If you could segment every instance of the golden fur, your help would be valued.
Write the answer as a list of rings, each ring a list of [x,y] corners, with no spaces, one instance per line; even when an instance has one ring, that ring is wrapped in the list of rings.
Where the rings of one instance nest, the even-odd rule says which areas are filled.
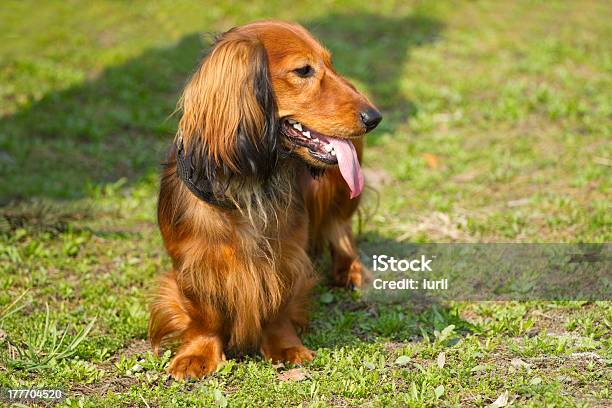
[[[267,358],[299,363],[313,359],[314,353],[302,345],[297,332],[307,324],[309,292],[317,280],[308,253],[330,246],[333,259],[333,281],[341,286],[361,286],[362,272],[352,236],[350,219],[358,204],[358,199],[348,200],[348,189],[337,168],[315,163],[303,148],[292,146],[290,155],[278,128],[279,119],[287,117],[295,118],[317,130],[341,138],[351,138],[361,159],[363,126],[358,119],[360,110],[371,106],[368,100],[333,70],[329,53],[298,24],[266,20],[233,29],[220,37],[186,86],[178,107],[182,114],[176,141],[182,143],[196,170],[217,196],[232,204],[232,210],[201,200],[191,192],[177,175],[176,145],[170,150],[161,180],[158,209],[158,220],[165,246],[173,262],[173,269],[162,277],[152,303],[149,330],[150,342],[157,353],[162,341],[174,339],[181,343],[168,369],[175,378],[198,377],[215,370],[227,351],[261,351]],[[311,64],[317,73],[307,80],[291,73],[303,64]],[[312,177],[315,168],[325,172],[319,177]]]

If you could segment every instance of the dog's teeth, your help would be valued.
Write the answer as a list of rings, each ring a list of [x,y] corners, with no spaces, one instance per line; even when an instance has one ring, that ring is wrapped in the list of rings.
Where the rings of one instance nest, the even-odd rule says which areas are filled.
[[[303,135],[307,137],[307,138],[311,138],[310,132],[308,131],[303,131],[303,133],[302,131]]]
[[[300,123],[296,123],[292,125],[294,126],[293,127],[301,132],[303,130],[301,125]]]
[[[288,119],[288,121],[291,125],[292,124],[298,123],[296,121],[292,119]]]
[[[332,156],[336,156],[336,154],[335,150],[332,149],[330,153],[331,153]]]
[[[319,139],[317,138],[311,139],[315,142],[319,142]]]
[[[330,152],[333,150],[333,146],[330,144],[326,144],[328,145],[324,145],[324,150],[329,153]]]

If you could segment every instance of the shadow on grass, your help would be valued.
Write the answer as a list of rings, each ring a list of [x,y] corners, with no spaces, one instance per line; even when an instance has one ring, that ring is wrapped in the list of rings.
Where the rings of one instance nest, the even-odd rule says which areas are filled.
[[[315,268],[321,275],[323,284],[316,290],[311,327],[306,337],[307,344],[312,348],[329,347],[339,347],[378,339],[389,343],[420,340],[426,337],[431,341],[442,341],[448,344],[454,344],[461,337],[475,330],[474,326],[460,317],[457,306],[449,306],[448,302],[432,296],[422,296],[418,294],[398,296],[387,296],[387,293],[364,289],[359,292],[351,292],[344,289],[330,288],[331,280],[327,273],[330,266],[328,257],[323,257],[317,260]],[[401,254],[412,253],[418,246],[408,243],[401,243],[373,232],[368,232],[358,237],[358,246],[364,265],[369,265],[367,254]],[[454,326],[446,338],[442,339],[434,333],[442,333],[448,326]]]
[[[377,340],[387,343],[419,341],[426,337],[432,342],[440,337],[436,333],[442,333],[447,327],[450,335],[443,339],[451,345],[457,342],[459,338],[475,330],[472,325],[461,318],[457,308],[435,303],[396,303],[374,303],[368,300],[357,299],[351,294],[339,289],[319,291],[319,300],[314,309],[311,325],[305,337],[305,343],[313,349],[343,347]],[[329,293],[333,294],[324,303],[320,299],[328,297]]]
[[[342,74],[358,82],[360,88],[365,90],[371,97],[373,101],[383,112],[384,119],[377,131],[367,136],[367,140],[374,140],[385,131],[393,132],[399,122],[405,122],[407,118],[417,112],[418,107],[403,94],[401,81],[403,70],[413,48],[436,42],[444,25],[438,20],[425,15],[413,14],[406,16],[389,17],[364,13],[332,14],[319,19],[304,22],[305,26],[332,52],[335,68]]]
[[[156,173],[164,151],[172,137],[176,124],[175,118],[168,117],[174,110],[179,92],[184,82],[198,62],[204,47],[199,35],[191,34],[183,38],[175,46],[149,50],[122,65],[106,69],[95,79],[64,90],[47,94],[43,98],[13,115],[0,119],[0,192],[0,206],[10,201],[41,197],[71,199],[82,197],[95,185],[111,184],[122,178],[134,183],[150,172]]]
[[[176,126],[176,118],[170,118],[181,88],[201,56],[206,45],[197,34],[189,34],[172,47],[148,50],[138,57],[118,66],[106,69],[97,78],[80,85],[48,94],[15,114],[0,118],[0,204],[37,197],[72,199],[86,195],[92,186],[109,184],[125,177],[131,184],[148,175],[155,175]],[[387,117],[381,127],[392,131],[396,123],[418,109],[400,92],[402,68],[411,48],[434,41],[442,27],[440,22],[425,16],[414,15],[391,18],[373,14],[333,14],[319,19],[303,22],[334,54],[335,64],[339,72],[358,81],[361,88],[368,92]]]

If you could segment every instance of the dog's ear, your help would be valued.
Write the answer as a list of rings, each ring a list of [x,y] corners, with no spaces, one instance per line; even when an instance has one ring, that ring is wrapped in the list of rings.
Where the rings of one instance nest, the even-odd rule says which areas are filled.
[[[231,177],[249,178],[264,182],[269,177],[277,163],[278,124],[276,105],[272,87],[267,55],[264,47],[258,40],[240,35],[230,30],[219,38],[186,86],[179,105],[182,111],[178,135],[182,137],[183,145],[195,172],[209,180],[223,175],[222,180]]]

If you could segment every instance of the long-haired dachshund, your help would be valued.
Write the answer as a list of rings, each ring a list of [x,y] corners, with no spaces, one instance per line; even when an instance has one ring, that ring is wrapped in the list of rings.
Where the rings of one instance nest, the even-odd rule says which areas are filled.
[[[362,269],[352,235],[350,219],[357,207],[364,184],[359,162],[363,146],[362,136],[381,122],[381,115],[370,102],[334,70],[330,54],[300,25],[277,21],[262,21],[235,28],[221,35],[187,84],[179,104],[182,113],[177,134],[162,175],[158,207],[158,221],[166,249],[172,259],[173,267],[162,279],[152,304],[149,328],[150,341],[156,353],[163,340],[178,340],[180,344],[168,370],[174,378],[200,377],[215,370],[227,352],[237,353],[259,351],[268,359],[299,364],[311,360],[315,354],[302,344],[297,332],[307,324],[309,294],[316,280],[309,255],[328,245],[331,251],[333,281],[338,285],[358,287],[362,284]]]

